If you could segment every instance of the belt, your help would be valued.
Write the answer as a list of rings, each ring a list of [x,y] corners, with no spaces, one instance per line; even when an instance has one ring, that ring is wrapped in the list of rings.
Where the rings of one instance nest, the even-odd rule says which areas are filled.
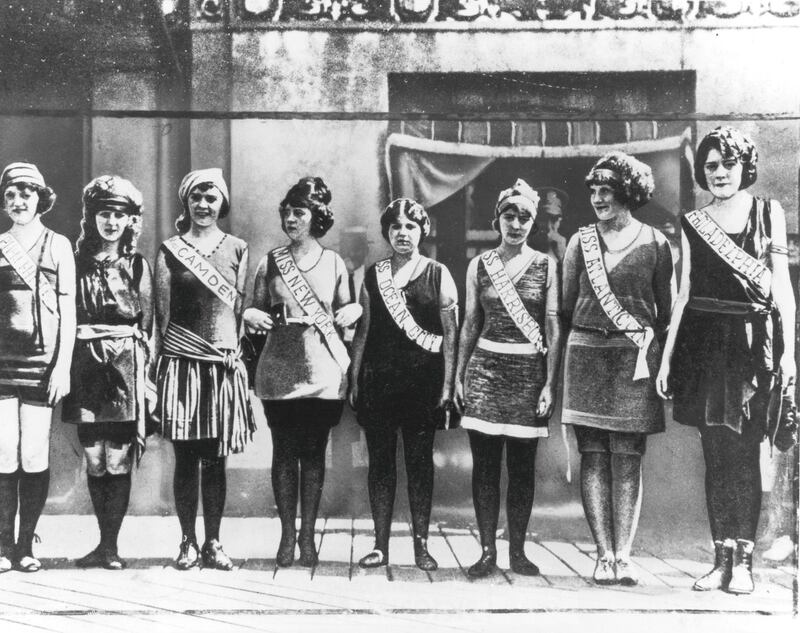
[[[613,335],[631,333],[639,333],[646,332],[646,328],[628,329],[606,328],[602,328],[590,326],[574,325],[571,327],[576,330],[587,331],[601,334],[607,338],[609,338]]]
[[[515,343],[497,342],[481,337],[476,344],[477,347],[486,351],[503,354],[520,355],[530,355],[542,352],[533,343]]]

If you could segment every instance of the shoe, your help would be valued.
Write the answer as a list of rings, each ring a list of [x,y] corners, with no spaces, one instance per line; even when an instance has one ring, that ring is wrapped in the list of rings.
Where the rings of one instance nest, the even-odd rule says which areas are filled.
[[[509,557],[511,570],[517,574],[527,576],[538,576],[540,573],[538,566],[528,559],[523,550],[518,552],[510,552]]]
[[[298,541],[300,551],[300,555],[298,561],[301,566],[308,567],[314,567],[318,562],[318,556],[315,543],[313,537],[303,537],[301,536]]]
[[[105,569],[117,571],[124,570],[127,566],[126,560],[120,558],[116,551],[107,551],[103,553],[103,558],[101,566]]]
[[[771,562],[778,563],[785,561],[793,555],[795,550],[795,546],[790,536],[788,535],[782,535],[773,541],[773,543],[767,551],[763,553],[762,558]]]
[[[183,535],[183,537],[179,549],[179,554],[175,561],[176,568],[180,570],[187,570],[198,565],[200,558],[200,554],[198,546],[195,540]]]
[[[75,560],[75,566],[83,569],[103,566],[104,558],[102,550],[101,552],[100,545],[86,555]]]
[[[5,546],[0,546],[0,573],[4,573],[9,571],[13,569],[13,547]]]
[[[732,570],[733,552],[736,542],[732,539],[726,539],[723,541],[715,541],[715,559],[714,566],[711,571],[697,580],[691,588],[696,591],[708,591],[718,589],[726,589],[731,579]]]
[[[733,559],[731,577],[726,590],[729,593],[741,595],[750,594],[754,592],[754,582],[752,574],[752,565],[754,546],[753,541],[742,539],[737,539]]]
[[[468,569],[468,576],[472,578],[481,578],[486,577],[492,573],[496,568],[496,549],[484,546],[483,548],[483,552],[480,559]]]
[[[625,558],[618,558],[615,562],[615,574],[616,580],[620,585],[629,587],[637,585],[639,580],[638,575],[631,561]]]
[[[358,565],[362,568],[375,568],[388,565],[388,555],[379,549],[374,549],[359,560]]]
[[[438,569],[438,563],[427,550],[427,538],[414,538],[414,551],[415,563],[418,568],[424,571],[434,571]]]
[[[221,545],[217,539],[212,539],[205,542],[202,549],[202,563],[204,568],[209,568],[226,571],[232,570],[234,565],[231,559],[224,551]]]
[[[28,573],[32,573],[37,572],[41,569],[42,565],[40,560],[35,557],[31,555],[26,555],[21,557],[18,561],[17,565],[19,570]]]
[[[276,555],[276,564],[280,567],[289,567],[293,565],[295,556],[296,535],[293,531],[290,535],[282,535]]]
[[[613,555],[607,553],[603,556],[597,558],[595,568],[593,574],[593,579],[596,584],[601,585],[611,585],[616,584],[617,580],[615,573],[614,565],[615,561]]]

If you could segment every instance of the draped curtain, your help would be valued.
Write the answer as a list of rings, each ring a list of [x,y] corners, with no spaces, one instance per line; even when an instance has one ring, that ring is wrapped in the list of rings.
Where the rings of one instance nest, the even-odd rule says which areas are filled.
[[[609,151],[620,150],[632,154],[642,154],[668,150],[683,149],[683,153],[689,152],[687,160],[691,160],[691,131],[688,127],[682,135],[604,145],[595,144],[556,146],[495,146],[434,140],[403,134],[390,134],[387,139],[385,160],[391,198],[402,197],[413,198],[427,208],[437,204],[463,188],[478,177],[495,160],[503,158],[546,158],[597,157]]]

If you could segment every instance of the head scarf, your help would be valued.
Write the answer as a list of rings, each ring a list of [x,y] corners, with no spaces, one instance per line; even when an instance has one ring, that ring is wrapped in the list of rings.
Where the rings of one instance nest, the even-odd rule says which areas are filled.
[[[43,176],[39,170],[34,164],[23,162],[15,162],[10,164],[4,169],[0,178],[0,189],[4,191],[7,187],[21,183],[23,184],[34,185],[42,189],[47,188]]]
[[[495,210],[495,217],[499,217],[504,210],[510,206],[515,206],[519,209],[528,211],[535,218],[538,204],[540,199],[538,193],[534,190],[523,180],[518,178],[511,188],[503,190],[499,195]]]
[[[141,192],[129,181],[118,176],[107,175],[95,178],[84,188],[83,195],[84,206],[88,212],[96,213],[102,210],[113,210],[140,216],[143,200]]]
[[[211,184],[217,188],[222,194],[225,204],[229,206],[229,193],[227,185],[224,179],[222,170],[218,168],[209,168],[191,171],[183,179],[179,187],[178,196],[182,204],[184,209],[188,209],[188,198],[191,191],[197,186],[201,184]]]

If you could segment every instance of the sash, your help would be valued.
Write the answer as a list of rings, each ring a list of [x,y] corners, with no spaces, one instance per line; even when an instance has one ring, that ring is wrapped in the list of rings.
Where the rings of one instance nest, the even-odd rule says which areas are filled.
[[[284,283],[300,306],[323,338],[330,353],[343,372],[347,372],[350,362],[347,350],[338,333],[332,319],[299,270],[288,247],[283,246],[272,251],[276,265]]]
[[[516,326],[534,347],[536,351],[544,354],[548,351],[544,346],[543,338],[538,324],[526,309],[496,250],[492,249],[480,256],[493,287],[497,292],[508,314]]]
[[[715,253],[739,275],[750,282],[766,297],[770,297],[772,274],[769,268],[738,246],[704,210],[694,210],[684,216],[697,233]]]
[[[647,352],[654,337],[654,331],[652,327],[642,326],[636,318],[624,309],[611,289],[603,259],[596,225],[590,225],[579,228],[580,241],[588,278],[594,292],[605,314],[622,333],[639,348],[633,380],[637,380],[650,377],[647,361]]]
[[[149,362],[149,353],[145,333],[137,327],[128,325],[82,324],[77,326],[76,339],[88,342],[109,339],[133,338],[135,342],[133,348],[135,377],[134,382],[134,387],[136,402],[136,424],[137,428],[135,452],[136,464],[138,465],[146,449],[147,421],[148,416],[155,407],[157,395],[155,386],[146,374]],[[98,357],[92,348],[91,353],[99,363],[104,363],[103,359]]]
[[[176,259],[191,272],[216,296],[225,304],[233,310],[238,294],[235,287],[231,286],[220,272],[194,248],[179,236],[174,236],[164,242],[164,246],[174,255]]]
[[[437,353],[441,351],[443,337],[427,331],[417,324],[409,310],[394,282],[391,272],[391,259],[386,259],[375,263],[378,290],[386,308],[394,322],[405,334],[409,340],[415,343],[420,347],[430,352]]]
[[[38,267],[11,233],[7,232],[0,235],[0,250],[15,271],[32,292],[38,291],[41,302],[51,313],[56,313],[58,309],[58,299],[54,288],[44,275],[38,275]]]

